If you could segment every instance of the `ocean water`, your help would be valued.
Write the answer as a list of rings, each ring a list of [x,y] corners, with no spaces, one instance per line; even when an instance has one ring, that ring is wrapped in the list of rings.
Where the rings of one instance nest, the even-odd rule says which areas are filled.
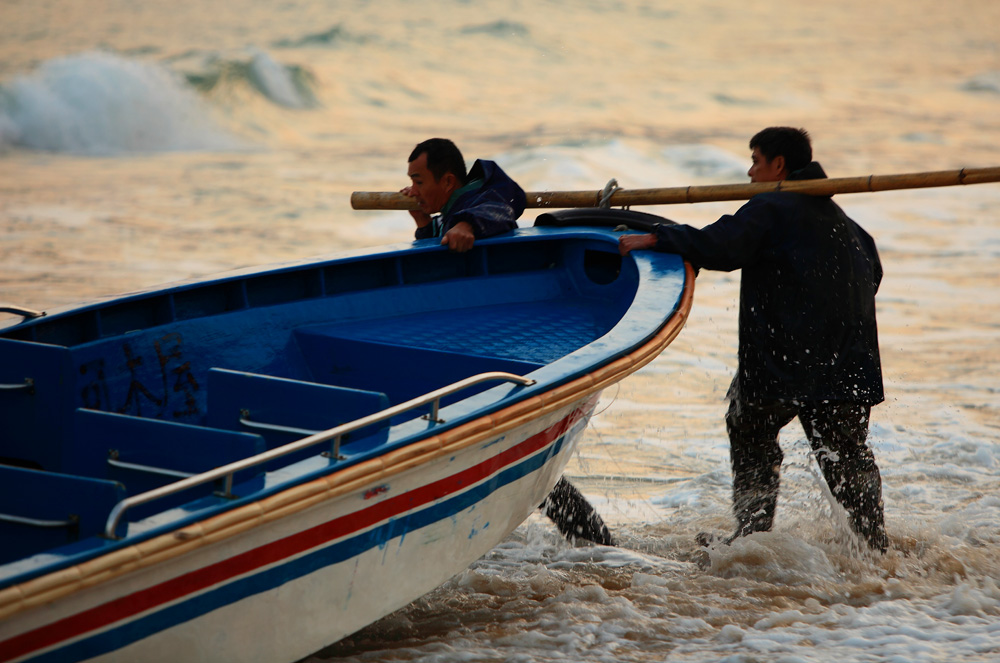
[[[0,4],[0,301],[43,310],[217,271],[408,240],[413,228],[405,212],[352,212],[351,191],[395,191],[405,185],[405,159],[415,142],[437,134],[453,138],[469,158],[494,158],[528,190],[600,189],[613,177],[626,189],[746,181],[749,136],[766,125],[790,124],[811,130],[816,157],[833,177],[1000,165],[1000,4],[978,0],[846,0],[806,7],[773,0],[734,2],[435,0],[417,4],[388,0],[200,0],[6,0]],[[693,536],[732,528],[724,393],[735,368],[738,273],[701,272],[689,325],[659,358],[605,395],[568,474],[599,509],[622,543],[621,548],[571,547],[538,515],[471,568],[399,612],[310,657],[309,661],[993,661],[1000,658],[1000,262],[1000,183],[838,197],[840,204],[876,238],[886,273],[877,301],[887,401],[874,409],[870,440],[881,467],[891,552],[878,559],[860,549],[822,483],[801,431],[792,424],[781,435],[786,455],[776,528],[699,559]],[[735,202],[646,209],[681,222],[704,225],[737,207]]]

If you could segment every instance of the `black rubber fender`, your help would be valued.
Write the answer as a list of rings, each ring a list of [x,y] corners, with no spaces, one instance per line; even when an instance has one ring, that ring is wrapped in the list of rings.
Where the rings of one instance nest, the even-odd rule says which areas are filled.
[[[612,227],[625,226],[630,229],[645,232],[653,232],[655,225],[675,225],[674,221],[660,216],[648,213],[628,210],[596,208],[575,208],[543,213],[535,219],[534,226],[574,227]]]

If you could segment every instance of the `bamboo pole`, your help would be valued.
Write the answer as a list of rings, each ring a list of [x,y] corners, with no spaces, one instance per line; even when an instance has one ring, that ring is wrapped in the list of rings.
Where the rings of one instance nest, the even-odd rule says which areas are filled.
[[[741,200],[745,200],[761,193],[781,191],[820,195],[870,192],[1000,182],[1000,166],[943,171],[809,180],[789,180],[773,182],[626,190],[618,189],[610,197],[610,205],[615,207]],[[527,208],[563,208],[598,207],[602,196],[602,190],[592,191],[526,192]],[[356,210],[402,210],[417,209],[413,199],[399,193],[383,192],[353,192],[351,198],[352,208]]]

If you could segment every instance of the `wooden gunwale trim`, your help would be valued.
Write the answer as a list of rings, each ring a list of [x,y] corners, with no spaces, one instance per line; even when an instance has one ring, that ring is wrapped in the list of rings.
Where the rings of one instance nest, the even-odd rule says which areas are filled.
[[[541,412],[547,414],[600,391],[646,365],[676,338],[686,322],[692,305],[695,279],[692,267],[685,262],[685,285],[676,313],[651,339],[631,353],[593,372],[539,395],[403,448],[210,518],[112,552],[94,559],[0,590],[0,620],[133,572],[159,564],[326,501],[354,491],[369,482],[389,477],[513,429]]]

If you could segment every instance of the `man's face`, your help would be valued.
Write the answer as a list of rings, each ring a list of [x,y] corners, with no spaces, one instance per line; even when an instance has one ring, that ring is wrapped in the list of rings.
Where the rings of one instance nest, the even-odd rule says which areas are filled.
[[[760,151],[759,147],[754,147],[751,156],[752,164],[748,172],[751,182],[772,182],[784,180],[786,175],[785,168],[785,158],[779,155],[769,162],[766,158]]]
[[[434,214],[440,212],[456,188],[457,178],[451,173],[446,173],[437,181],[427,166],[427,153],[422,153],[408,165],[408,175],[411,181],[410,191],[422,211],[428,214]]]

